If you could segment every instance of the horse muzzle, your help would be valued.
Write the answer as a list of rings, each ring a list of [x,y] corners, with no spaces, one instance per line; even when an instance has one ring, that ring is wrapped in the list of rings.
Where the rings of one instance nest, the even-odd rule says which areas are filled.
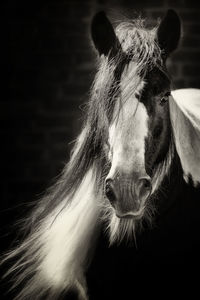
[[[150,195],[152,190],[151,181],[149,176],[137,176],[134,180],[127,177],[128,176],[122,176],[118,175],[112,178],[108,176],[105,181],[105,194],[108,199],[115,210],[116,215],[120,218],[132,218],[139,219],[143,216],[146,202]]]

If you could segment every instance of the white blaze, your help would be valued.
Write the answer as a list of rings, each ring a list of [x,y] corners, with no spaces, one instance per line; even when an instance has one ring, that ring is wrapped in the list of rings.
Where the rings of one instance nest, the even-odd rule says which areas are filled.
[[[147,111],[143,103],[138,100],[135,95],[140,93],[144,86],[144,83],[139,76],[136,75],[135,65],[132,61],[124,71],[121,78],[121,98],[116,100],[112,122],[109,131],[110,157],[112,165],[109,175],[111,177],[117,168],[128,174],[129,174],[133,171],[138,172],[144,175],[146,174],[145,169],[145,137],[147,137],[148,131],[148,116]]]

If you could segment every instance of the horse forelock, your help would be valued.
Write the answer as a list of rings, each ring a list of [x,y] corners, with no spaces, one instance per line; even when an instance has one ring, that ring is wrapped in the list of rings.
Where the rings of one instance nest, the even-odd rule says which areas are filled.
[[[134,80],[136,76],[144,77],[147,71],[156,65],[162,68],[162,64],[161,51],[156,41],[155,35],[156,29],[149,30],[142,27],[140,19],[138,22],[124,22],[118,25],[116,29],[116,34],[123,49],[117,49],[119,50],[115,57],[110,58],[103,56],[100,57],[98,70],[91,89],[88,113],[88,120],[96,130],[97,135],[101,136],[104,131],[102,129],[109,125],[109,120],[105,117],[113,113],[112,112],[116,101],[119,97],[119,86],[122,74],[124,70],[129,64],[130,62],[134,62],[134,68],[131,73],[130,80],[131,84],[131,93],[137,89],[139,82]]]
[[[98,136],[98,133],[102,134],[102,127],[106,127],[103,125],[109,125],[105,116],[112,114],[114,104],[119,97],[119,86],[122,74],[124,70],[129,64],[130,62],[134,62],[134,68],[131,73],[130,79],[131,83],[131,93],[137,89],[139,83],[133,79],[137,76],[144,78],[147,71],[156,66],[163,70],[162,54],[156,39],[156,28],[150,29],[145,28],[141,19],[130,22],[121,22],[116,28],[116,35],[120,43],[121,47],[114,57],[106,57],[102,55],[100,58],[98,70],[91,89],[91,95],[89,105],[89,122],[94,124],[94,120],[98,117],[98,122],[95,124]]]
[[[139,19],[133,21],[123,22],[118,25],[116,29],[116,34],[118,38],[121,45],[123,51],[130,59],[136,63],[138,70],[137,72],[140,73],[140,72],[144,73],[147,68],[149,69],[151,66],[158,65],[162,65],[162,56],[161,50],[157,42],[156,35],[157,26],[151,29],[145,28],[143,20]]]

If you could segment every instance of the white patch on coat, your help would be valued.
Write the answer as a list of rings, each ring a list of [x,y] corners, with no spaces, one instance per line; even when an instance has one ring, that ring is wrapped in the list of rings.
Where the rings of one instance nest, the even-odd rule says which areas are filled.
[[[173,131],[177,153],[178,153],[184,173],[184,178],[187,183],[189,175],[191,175],[195,186],[200,182],[200,89],[181,89],[172,92],[172,96],[170,99],[170,114]]]

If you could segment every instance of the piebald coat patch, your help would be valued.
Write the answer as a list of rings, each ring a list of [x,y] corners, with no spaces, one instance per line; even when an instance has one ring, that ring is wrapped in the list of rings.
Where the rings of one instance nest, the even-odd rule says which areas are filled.
[[[196,89],[181,89],[172,92],[172,96],[170,100],[170,114],[173,130],[175,141],[176,148],[181,161],[181,163],[184,173],[184,177],[187,183],[189,177],[191,176],[195,185],[200,184],[200,131],[200,90]]]

